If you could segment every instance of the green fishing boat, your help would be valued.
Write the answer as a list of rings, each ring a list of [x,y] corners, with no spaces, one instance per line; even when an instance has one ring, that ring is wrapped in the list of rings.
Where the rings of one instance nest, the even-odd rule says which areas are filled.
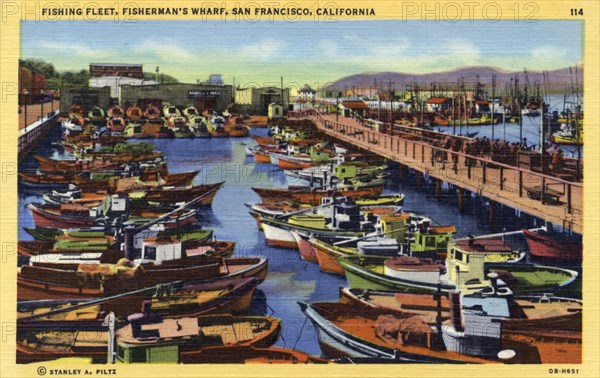
[[[104,229],[100,228],[96,229],[91,228],[89,229],[62,229],[42,227],[24,227],[24,230],[29,234],[35,238],[35,240],[44,241],[56,241],[58,236],[65,235],[74,238],[88,239],[89,238],[98,238],[103,237],[105,233]]]
[[[466,294],[489,289],[491,282],[488,277],[488,273],[496,273],[499,287],[510,289],[514,294],[548,291],[553,291],[571,284],[577,277],[579,273],[567,269],[527,264],[487,262],[488,258],[493,260],[505,255],[497,251],[487,251],[479,249],[471,239],[458,242],[454,242],[449,245],[445,265],[439,264],[430,259],[421,259],[410,256],[403,256],[391,259],[384,259],[373,257],[349,256],[340,258],[339,263],[343,267],[350,287],[367,289],[417,293],[432,293],[436,291],[439,284],[444,292],[457,288]]]

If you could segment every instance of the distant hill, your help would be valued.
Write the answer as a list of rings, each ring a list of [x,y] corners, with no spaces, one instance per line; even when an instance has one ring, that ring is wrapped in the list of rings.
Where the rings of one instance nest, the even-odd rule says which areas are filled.
[[[395,88],[405,85],[418,84],[423,86],[423,90],[428,90],[431,84],[457,84],[460,80],[464,80],[466,89],[471,89],[474,83],[479,82],[484,85],[492,83],[492,74],[496,75],[498,88],[518,76],[520,85],[526,82],[524,71],[512,72],[495,67],[483,66],[471,66],[441,72],[422,74],[412,74],[397,72],[366,72],[344,77],[330,84],[325,88],[333,91],[336,87],[340,90],[355,88],[374,88],[376,81],[380,87],[386,88],[390,81],[394,83]],[[572,74],[568,68],[548,71],[549,85],[548,91],[554,92],[561,91],[571,91],[572,81],[575,86],[575,67],[571,68]],[[543,71],[526,71],[530,83],[540,83],[540,89],[544,89]],[[577,66],[579,89],[581,89],[583,81],[583,65]]]

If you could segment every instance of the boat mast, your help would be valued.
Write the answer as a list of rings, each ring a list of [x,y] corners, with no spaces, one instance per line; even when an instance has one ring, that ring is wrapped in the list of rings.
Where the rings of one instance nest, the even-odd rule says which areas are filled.
[[[112,364],[116,363],[115,358],[116,354],[115,353],[115,316],[114,312],[110,312],[106,317],[103,324],[104,325],[108,326],[108,334],[107,357],[107,363]]]
[[[494,140],[495,132],[495,111],[494,113],[495,107],[495,92],[496,80],[496,76],[494,73],[492,76],[492,106],[491,113],[492,131],[492,140]]]

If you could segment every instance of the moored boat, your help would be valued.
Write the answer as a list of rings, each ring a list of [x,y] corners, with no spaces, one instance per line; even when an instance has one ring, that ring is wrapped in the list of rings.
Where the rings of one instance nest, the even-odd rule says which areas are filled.
[[[281,202],[294,201],[300,203],[310,204],[313,206],[317,206],[323,197],[330,197],[336,193],[343,196],[354,198],[373,197],[378,195],[382,192],[382,187],[371,187],[362,189],[336,190],[305,190],[281,189],[259,188],[253,187],[252,190],[256,192],[261,198],[263,203],[270,204]]]
[[[106,361],[108,343],[116,343],[116,358],[119,363],[188,363],[193,362],[196,354],[201,353],[202,348],[213,346],[245,345],[250,346],[267,347],[273,344],[279,335],[280,323],[279,319],[257,316],[208,315],[175,319],[146,316],[142,314],[134,314],[129,317],[129,324],[117,330],[114,341],[109,339],[109,330],[103,331],[99,326],[96,330],[34,331],[25,333],[17,343],[17,362],[22,363],[40,362],[65,357],[87,357]]]
[[[533,232],[524,228],[523,234],[528,244],[530,253],[532,256],[557,260],[564,261],[581,261],[582,257],[583,247],[581,239],[566,234],[554,233],[554,234],[542,231]]]

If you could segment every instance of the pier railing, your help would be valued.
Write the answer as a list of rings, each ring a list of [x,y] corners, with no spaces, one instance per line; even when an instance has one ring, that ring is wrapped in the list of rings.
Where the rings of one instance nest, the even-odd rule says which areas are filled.
[[[429,136],[410,134],[392,135],[380,132],[364,125],[357,120],[332,114],[324,114],[314,108],[288,114],[288,118],[302,118],[312,120],[319,129],[329,135],[343,141],[393,160],[424,174],[485,197],[497,202],[572,230],[578,233],[583,233],[583,183],[565,180],[548,174],[541,167],[540,172],[530,169],[534,167],[525,168],[497,161],[490,156],[477,156],[435,145]]]

